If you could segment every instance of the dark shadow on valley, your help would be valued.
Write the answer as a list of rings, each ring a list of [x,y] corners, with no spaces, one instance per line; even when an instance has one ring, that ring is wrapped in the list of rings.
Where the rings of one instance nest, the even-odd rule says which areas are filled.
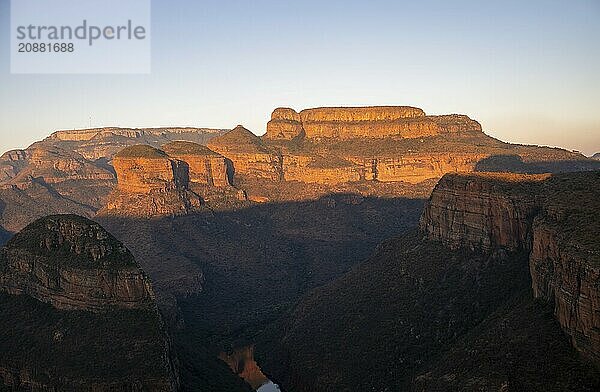
[[[475,165],[475,170],[479,172],[506,172],[534,174],[549,173],[560,173],[584,171],[600,170],[600,162],[591,160],[576,160],[554,161],[533,161],[529,162],[523,161],[522,156],[516,155],[495,155],[481,160]]]
[[[218,211],[207,210],[194,214],[150,220],[107,217],[99,218],[100,223],[131,249],[141,265],[147,272],[168,269],[170,260],[182,257],[199,265],[204,273],[205,281],[199,294],[179,296],[178,303],[184,327],[175,331],[178,351],[188,366],[200,366],[194,372],[219,372],[220,366],[215,360],[217,353],[253,343],[256,337],[272,322],[284,315],[303,294],[340,276],[368,257],[383,240],[402,233],[416,226],[424,204],[424,199],[364,197],[356,194],[331,194],[315,200],[307,201],[260,204],[238,210]],[[203,382],[210,382],[208,375]]]

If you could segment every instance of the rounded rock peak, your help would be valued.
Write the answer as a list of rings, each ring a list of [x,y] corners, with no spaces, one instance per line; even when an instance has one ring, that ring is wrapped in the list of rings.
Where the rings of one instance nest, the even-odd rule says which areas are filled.
[[[69,215],[52,215],[41,218],[29,224],[9,240],[5,247],[8,252],[15,252],[28,254],[34,257],[40,257],[59,266],[65,266],[84,269],[89,268],[117,269],[123,267],[137,266],[133,256],[126,247],[99,224],[82,216],[67,214]]]
[[[120,158],[135,158],[158,159],[163,159],[168,157],[165,152],[159,149],[153,147],[149,145],[134,145],[125,148],[117,153],[115,157]]]
[[[271,120],[284,120],[300,122],[301,121],[300,114],[293,109],[284,107],[280,107],[278,108],[277,108],[273,111],[271,116]]]
[[[262,145],[261,139],[253,133],[241,125],[238,125],[230,131],[221,136],[212,139],[208,142],[209,147],[213,145],[226,145],[230,144],[243,145]]]
[[[203,145],[197,143],[186,141],[174,141],[166,144],[161,147],[162,151],[163,151],[170,156],[175,156],[173,157],[184,155],[218,156],[219,154],[211,150],[207,147]]]

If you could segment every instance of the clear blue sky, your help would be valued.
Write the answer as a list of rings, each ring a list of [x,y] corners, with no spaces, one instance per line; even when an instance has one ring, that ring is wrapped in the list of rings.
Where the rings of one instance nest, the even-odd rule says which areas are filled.
[[[480,121],[488,134],[507,141],[560,146],[589,153],[600,151],[600,0],[542,1],[325,1],[212,1],[178,1],[156,0],[152,2],[152,73],[148,75],[11,75],[9,68],[9,0],[0,0],[0,150],[26,146],[56,129],[85,128],[91,115],[93,126],[154,126],[181,125],[231,128],[239,123],[261,135],[272,110],[279,105],[300,108],[334,105],[414,105],[432,114],[464,113]]]

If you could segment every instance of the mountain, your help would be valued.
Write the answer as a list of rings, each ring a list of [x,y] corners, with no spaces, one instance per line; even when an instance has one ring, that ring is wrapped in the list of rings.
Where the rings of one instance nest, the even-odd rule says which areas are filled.
[[[0,226],[6,231],[15,233],[34,220],[48,214],[73,213],[92,218],[98,210],[106,204],[107,198],[116,184],[115,172],[111,161],[117,152],[129,146],[143,144],[159,147],[164,144],[176,140],[184,140],[205,143],[211,138],[223,134],[223,130],[200,128],[146,128],[140,129],[118,128],[101,128],[97,129],[58,131],[23,150],[15,150],[9,151],[0,156]]]
[[[0,342],[0,382],[14,389],[59,390],[125,390],[172,391],[177,389],[178,378],[166,332],[154,300],[154,294],[148,280],[129,251],[98,224],[85,218],[73,215],[55,215],[36,220],[14,236],[0,251],[0,322],[3,332]]]
[[[600,160],[600,153],[596,153],[590,158],[593,159]]]
[[[413,390],[418,391],[441,390],[597,390],[600,385],[598,331],[598,270],[597,213],[600,208],[597,184],[600,172],[556,175],[482,174],[448,174],[442,178],[426,204],[419,229],[384,242],[369,259],[343,276],[305,295],[293,309],[264,333],[256,350],[262,370],[285,388],[296,391]]]
[[[239,363],[253,364],[253,346],[271,323],[289,313],[296,303],[312,291],[335,280],[369,257],[380,242],[416,227],[425,201],[442,175],[459,171],[508,171],[541,173],[600,168],[600,163],[565,150],[504,143],[485,134],[478,122],[464,115],[427,116],[421,109],[410,107],[369,107],[365,108],[317,108],[296,112],[291,109],[275,109],[265,135],[259,137],[240,125],[230,131],[173,128],[151,129],[108,128],[76,131],[60,131],[36,144],[36,148],[57,152],[35,162],[28,158],[28,149],[7,154],[0,164],[6,178],[0,186],[0,240],[6,239],[39,216],[67,212],[92,217],[123,243],[149,276],[180,362],[182,390],[248,390],[249,386],[233,375],[227,365],[254,384],[262,376]],[[481,295],[493,305],[481,308],[480,318],[489,316],[503,300],[482,289]],[[513,289],[518,290],[522,281],[515,278]],[[487,255],[479,255],[477,260],[489,260]],[[507,275],[512,268],[506,260]]]

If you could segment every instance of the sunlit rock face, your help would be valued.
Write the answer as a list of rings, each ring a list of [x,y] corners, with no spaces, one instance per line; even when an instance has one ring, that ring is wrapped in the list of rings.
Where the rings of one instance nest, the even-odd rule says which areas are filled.
[[[267,146],[262,140],[244,127],[240,125],[229,132],[222,136],[212,139],[208,144],[209,148],[231,160],[235,173],[249,176],[274,180],[279,180],[282,178],[281,167],[281,157]]]
[[[115,156],[113,163],[117,175],[118,183],[118,189],[126,192],[139,193],[148,193],[155,190],[164,190],[187,186],[189,179],[189,170],[187,165],[181,161],[169,157],[164,151],[145,145],[138,145],[124,149]]]
[[[300,137],[313,138],[334,138],[341,139],[364,138],[381,138],[391,136],[398,136],[408,138],[426,137],[446,133],[454,133],[464,131],[481,131],[480,124],[463,115],[426,116],[422,109],[405,106],[386,106],[382,107],[339,107],[306,109],[298,113],[288,108],[279,108],[274,111],[270,121],[267,125],[266,138],[289,140]]]
[[[189,171],[189,178],[190,182],[221,187],[231,185],[228,176],[228,165],[225,157],[215,152],[204,146],[195,143],[182,141],[175,141],[162,146],[162,150],[166,152],[171,157],[187,163]]]
[[[107,215],[147,217],[185,214],[201,206],[201,200],[199,196],[189,190],[190,176],[188,163],[168,156],[164,151],[145,145],[138,145],[126,148],[117,154],[113,160],[118,182],[117,188],[109,197],[106,205],[98,214],[102,216]]]
[[[600,180],[600,172],[596,172],[555,175],[473,174],[445,175],[435,188],[421,218],[421,229],[431,239],[440,241],[453,248],[465,247],[487,251],[499,247],[527,252],[534,296],[545,300],[554,305],[555,317],[571,338],[573,346],[589,358],[600,364],[600,252],[597,239],[600,234],[597,219],[600,208],[600,194],[597,185]]]

